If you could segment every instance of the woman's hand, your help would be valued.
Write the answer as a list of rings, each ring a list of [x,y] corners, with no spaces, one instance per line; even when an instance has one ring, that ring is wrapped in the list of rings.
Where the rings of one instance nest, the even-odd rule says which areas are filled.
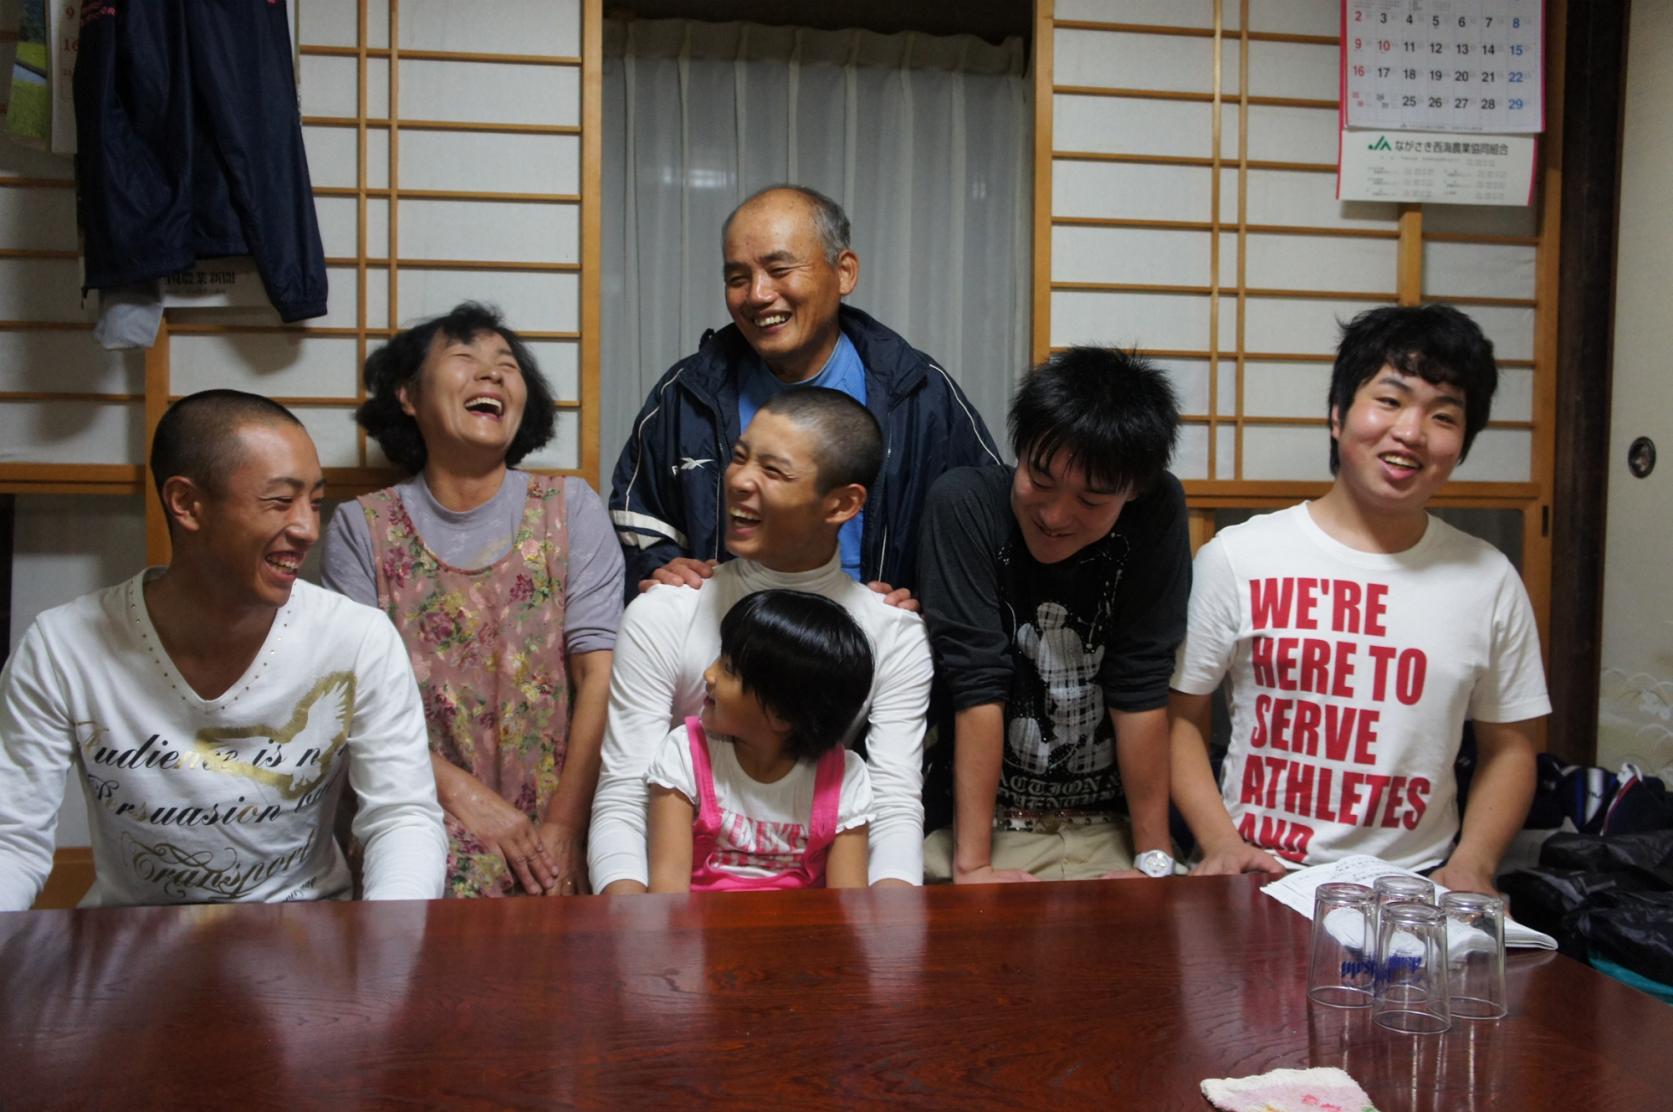
[[[548,821],[537,827],[539,838],[555,871],[555,880],[547,894],[564,896],[590,893],[584,833],[568,828],[561,824]]]
[[[530,895],[545,895],[557,885],[559,876],[551,851],[534,823],[526,816],[467,772],[432,754],[432,765],[436,774],[438,800],[443,810],[478,840],[486,851],[502,856],[516,879]]]

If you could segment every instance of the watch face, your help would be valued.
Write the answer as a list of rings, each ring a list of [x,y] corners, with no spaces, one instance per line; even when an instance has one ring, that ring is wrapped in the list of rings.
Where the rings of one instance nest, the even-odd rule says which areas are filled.
[[[1159,850],[1151,850],[1139,855],[1136,861],[1137,868],[1149,877],[1158,878],[1171,875],[1173,870],[1174,861],[1169,855]]]

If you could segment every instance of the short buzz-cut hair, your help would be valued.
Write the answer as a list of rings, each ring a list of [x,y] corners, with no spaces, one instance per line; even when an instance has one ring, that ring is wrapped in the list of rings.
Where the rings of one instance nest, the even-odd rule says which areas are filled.
[[[421,370],[438,333],[450,341],[468,343],[484,333],[494,333],[506,340],[524,381],[527,395],[521,422],[508,449],[505,462],[511,467],[550,441],[555,428],[554,397],[531,352],[516,332],[506,326],[496,308],[475,302],[461,302],[445,315],[424,320],[398,333],[367,357],[363,373],[368,396],[355,413],[356,420],[378,443],[388,458],[409,475],[422,472],[429,456],[417,421],[402,410],[400,390],[421,391]]]
[[[153,435],[148,463],[160,502],[165,482],[172,477],[184,477],[206,491],[219,491],[221,479],[239,466],[241,449],[238,433],[243,426],[288,424],[303,428],[302,422],[286,407],[268,397],[231,389],[208,389],[179,399],[164,412]]]
[[[865,406],[841,391],[819,386],[798,386],[785,390],[762,403],[756,414],[774,413],[814,433],[813,456],[817,471],[816,488],[820,496],[840,486],[857,484],[869,490],[874,484],[883,462],[882,432],[876,419]]]
[[[787,191],[800,195],[811,207],[816,229],[828,263],[835,265],[843,252],[851,250],[851,227],[849,219],[840,204],[825,194],[810,187],[791,183],[778,183],[757,190],[734,208],[723,223],[722,240],[723,244],[736,216],[747,206],[769,193]]]
[[[1344,421],[1359,389],[1386,366],[1405,376],[1417,375],[1432,384],[1458,387],[1464,398],[1464,439],[1458,462],[1464,460],[1477,434],[1487,424],[1498,380],[1493,345],[1473,319],[1450,305],[1435,303],[1419,306],[1385,306],[1363,311],[1342,327],[1342,336],[1333,366],[1326,414]],[[1337,437],[1330,437],[1329,466],[1333,475],[1339,471],[1340,458]]]
[[[858,722],[873,683],[873,652],[865,632],[842,605],[822,595],[790,589],[768,589],[745,596],[723,616],[720,628],[720,649],[725,667],[738,678],[742,689],[788,727],[784,740],[785,751],[796,760],[811,760],[842,744]]]
[[[1012,447],[1020,466],[1046,472],[1055,456],[1061,465],[1080,467],[1092,488],[1138,496],[1147,491],[1166,471],[1176,444],[1179,426],[1178,398],[1165,373],[1134,351],[1082,345],[1056,353],[1032,370],[1014,394],[1008,421]]]

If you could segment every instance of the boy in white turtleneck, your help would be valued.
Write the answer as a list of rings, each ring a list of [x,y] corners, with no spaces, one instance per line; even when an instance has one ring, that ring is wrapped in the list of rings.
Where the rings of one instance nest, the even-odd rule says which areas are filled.
[[[701,710],[704,696],[703,671],[718,655],[720,620],[737,600],[758,590],[781,586],[821,594],[842,604],[871,638],[875,667],[872,690],[854,737],[863,739],[875,800],[869,875],[872,885],[921,883],[923,823],[921,759],[933,664],[923,620],[844,574],[837,536],[842,525],[861,511],[885,451],[878,425],[866,408],[838,391],[810,386],[780,394],[764,404],[736,442],[723,482],[726,545],[735,559],[717,567],[699,588],[657,585],[628,606],[617,639],[602,768],[591,820],[589,864],[595,892],[643,892],[648,881],[644,774],[670,726]]]

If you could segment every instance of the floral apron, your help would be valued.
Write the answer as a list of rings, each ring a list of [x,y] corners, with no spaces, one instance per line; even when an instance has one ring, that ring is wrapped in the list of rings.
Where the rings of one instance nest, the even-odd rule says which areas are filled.
[[[568,554],[563,483],[530,475],[523,518],[508,553],[492,565],[473,571],[446,565],[425,546],[397,493],[389,488],[358,499],[370,525],[379,602],[407,646],[422,698],[431,750],[466,771],[537,823],[557,786],[566,751],[570,695],[564,643],[564,605]],[[504,859],[491,851],[448,816],[447,897],[504,896],[522,891]]]

